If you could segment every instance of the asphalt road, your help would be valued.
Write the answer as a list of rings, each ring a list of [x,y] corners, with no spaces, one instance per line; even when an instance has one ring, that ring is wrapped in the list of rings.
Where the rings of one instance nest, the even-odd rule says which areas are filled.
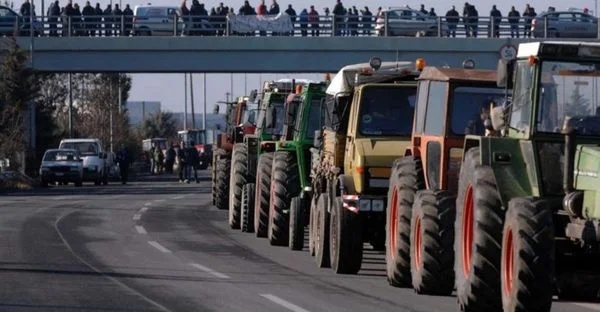
[[[306,250],[299,252],[280,247],[271,247],[266,240],[227,228],[227,211],[220,211],[210,205],[210,184],[208,172],[203,172],[201,184],[180,184],[171,179],[145,179],[123,186],[119,184],[97,187],[86,185],[81,189],[68,186],[18,193],[0,195],[0,311],[291,311],[295,312],[318,311],[385,311],[444,312],[457,310],[456,297],[417,296],[412,290],[389,287],[386,281],[384,257],[382,253],[367,250],[363,267],[357,276],[336,275],[329,269],[318,269]],[[600,311],[600,304],[555,302],[552,311]]]

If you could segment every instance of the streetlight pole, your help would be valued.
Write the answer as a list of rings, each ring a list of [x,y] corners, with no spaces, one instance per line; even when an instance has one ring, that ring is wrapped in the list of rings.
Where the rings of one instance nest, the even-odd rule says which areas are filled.
[[[184,95],[185,93],[184,100],[184,115],[183,126],[184,130],[187,130],[187,106],[188,108],[187,101],[187,93],[188,95],[187,88],[187,73],[184,73]]]
[[[207,91],[206,85],[207,87],[206,80],[206,73],[204,73],[203,76],[203,121],[202,119],[203,130],[206,130],[206,123],[207,105],[207,100],[206,89]]]
[[[68,116],[69,120],[68,121],[69,133],[69,137],[73,139],[73,102],[72,81],[72,73],[68,72],[68,87],[69,93],[68,91],[69,97],[69,105]]]
[[[194,129],[196,129],[195,116],[195,110],[193,86],[193,75],[194,74],[190,73],[190,103],[191,107],[192,127]]]

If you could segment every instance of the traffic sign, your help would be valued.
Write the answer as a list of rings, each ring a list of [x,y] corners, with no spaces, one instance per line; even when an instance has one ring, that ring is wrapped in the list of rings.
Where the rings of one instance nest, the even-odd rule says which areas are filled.
[[[517,49],[514,45],[507,44],[503,46],[499,49],[500,58],[507,61],[515,59],[517,55]]]

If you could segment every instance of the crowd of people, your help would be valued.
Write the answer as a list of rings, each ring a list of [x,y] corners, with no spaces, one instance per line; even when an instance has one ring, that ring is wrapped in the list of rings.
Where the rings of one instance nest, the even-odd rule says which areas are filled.
[[[82,9],[70,0],[63,8],[57,0],[47,9],[47,26],[50,36],[65,35],[66,21],[70,19],[72,35],[104,36],[132,35],[134,13],[128,3],[122,11],[118,4],[102,9],[97,2],[94,8],[88,0]],[[377,19],[383,16],[385,10],[380,6],[374,14],[366,5],[362,11],[353,6],[346,8],[341,0],[337,0],[331,12],[326,6],[320,14],[314,5],[300,9],[299,14],[291,4],[283,12],[290,16],[293,23],[299,26],[301,36],[319,36],[324,28],[335,29],[335,36],[346,36],[371,35]],[[187,0],[183,0],[179,8],[179,13],[184,22],[191,27],[190,35],[225,35],[227,16],[234,15],[276,15],[282,12],[277,0],[273,0],[269,7],[261,0],[255,8],[247,1],[237,10],[222,3],[208,10],[203,3],[194,0],[188,9]],[[531,21],[537,16],[535,9],[527,4],[521,14],[513,5],[505,20],[500,10],[494,5],[488,15],[493,21],[491,36],[499,36],[500,25],[503,19],[509,23],[512,37],[519,37],[521,24],[523,28],[522,36],[530,36]],[[477,37],[480,14],[474,4],[465,3],[461,15],[453,5],[443,17],[448,27],[447,36],[455,38],[458,25],[462,22],[467,37]],[[21,15],[26,17],[36,13],[29,0],[25,0],[20,9]],[[427,16],[438,17],[434,8],[427,9],[422,4],[419,11]],[[201,22],[210,26],[208,30],[199,26]],[[62,29],[58,30],[57,25],[62,23]],[[272,35],[295,35],[292,33]],[[258,34],[265,36],[265,31]]]
[[[150,174],[155,175],[160,175],[164,173],[174,173],[178,170],[179,180],[180,183],[190,183],[193,173],[193,179],[199,184],[198,174],[200,157],[194,146],[194,141],[190,142],[188,147],[183,141],[178,144],[171,144],[165,153],[163,153],[162,149],[155,144],[152,145],[148,157],[150,161]]]

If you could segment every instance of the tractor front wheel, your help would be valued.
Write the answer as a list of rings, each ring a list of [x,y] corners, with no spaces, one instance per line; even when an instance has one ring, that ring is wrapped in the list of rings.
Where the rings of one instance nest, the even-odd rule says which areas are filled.
[[[216,159],[215,191],[215,206],[220,210],[227,210],[229,207],[229,193],[228,191],[230,179],[231,163],[231,159],[227,157]]]
[[[296,197],[292,198],[290,206],[289,233],[289,245],[290,249],[295,250],[302,250],[304,247],[304,239],[305,217],[305,208],[302,201],[300,197]]]
[[[361,267],[362,262],[363,250],[362,230],[359,215],[344,208],[341,197],[336,197],[333,201],[333,205],[331,211],[329,231],[331,268],[338,274],[357,274]]]
[[[254,232],[254,208],[255,184],[253,183],[249,183],[244,186],[242,191],[241,210],[241,228],[242,232],[250,233]]]
[[[276,152],[274,155],[270,189],[271,188],[269,211],[268,236],[271,245],[280,246],[286,246],[289,242],[289,206],[292,198],[296,196],[300,189],[299,172],[295,154],[287,152]]]
[[[244,143],[239,143],[234,145],[233,149],[229,191],[229,224],[232,229],[240,229],[241,217],[240,219],[241,206],[242,188],[247,182],[247,176],[248,172],[247,163],[248,158],[247,147]]]
[[[264,238],[268,237],[269,210],[270,200],[270,188],[272,169],[273,157],[273,153],[265,153],[260,156],[257,167],[256,188],[254,208],[254,229],[257,237]]]
[[[330,267],[329,242],[329,232],[330,216],[328,210],[328,205],[329,199],[327,194],[321,194],[318,199],[316,210],[314,230],[314,240],[315,258],[317,265],[317,267],[322,268]]]

